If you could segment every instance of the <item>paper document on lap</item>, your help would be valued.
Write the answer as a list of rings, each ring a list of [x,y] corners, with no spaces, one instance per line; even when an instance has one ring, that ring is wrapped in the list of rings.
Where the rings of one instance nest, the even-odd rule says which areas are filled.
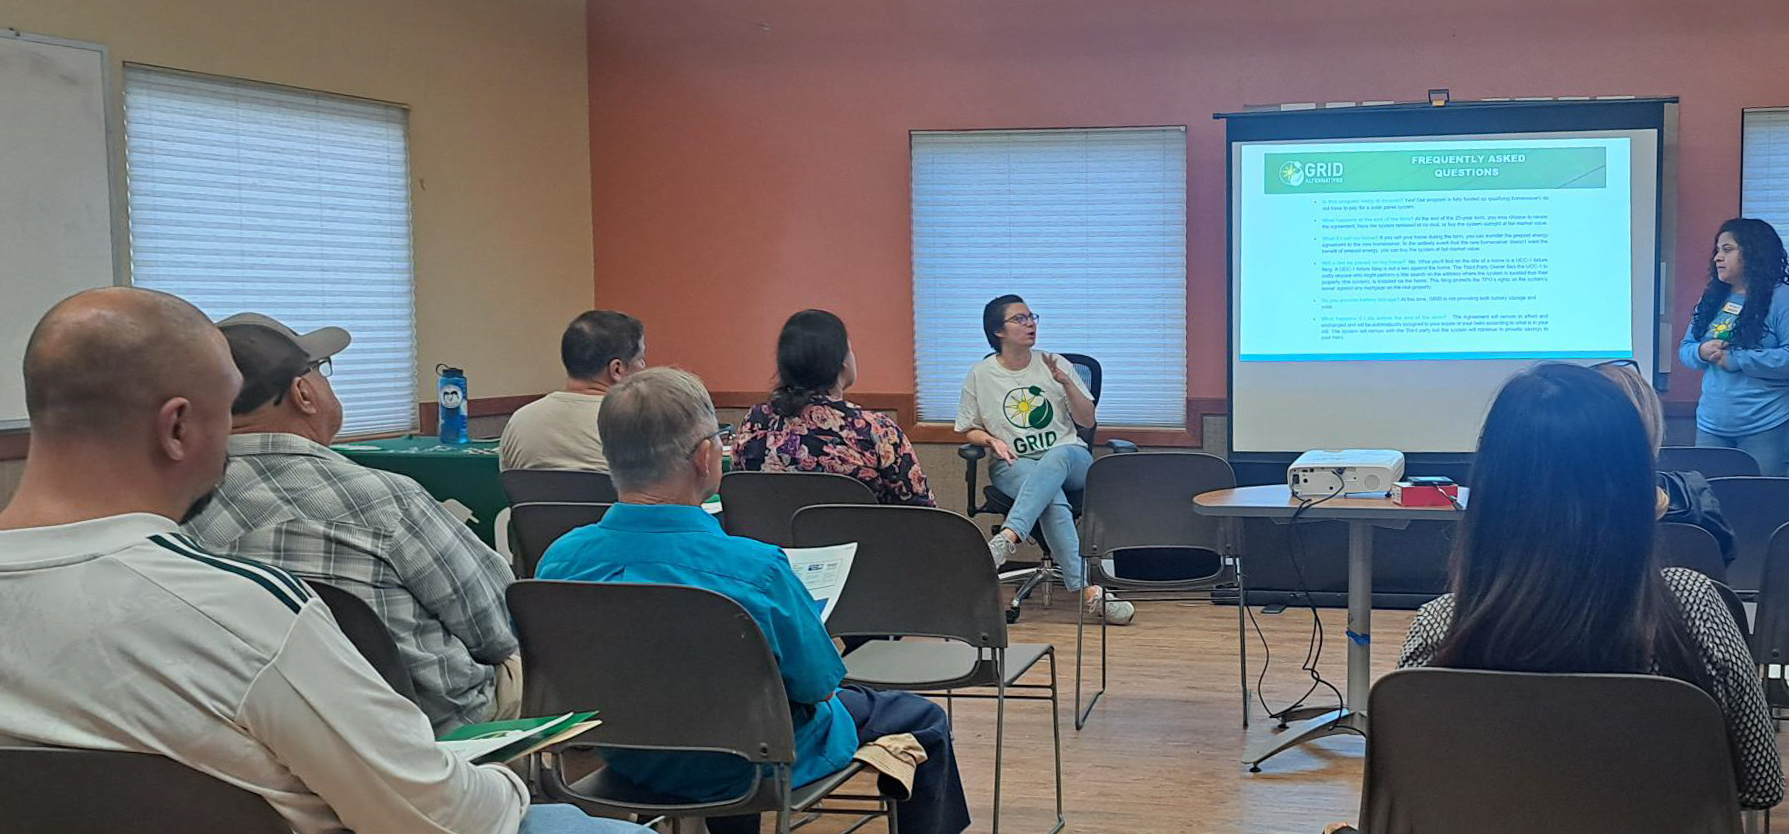
[[[854,560],[857,542],[838,545],[812,548],[785,548],[784,552],[790,561],[792,569],[813,598],[817,612],[823,621],[829,618],[846,583]]]

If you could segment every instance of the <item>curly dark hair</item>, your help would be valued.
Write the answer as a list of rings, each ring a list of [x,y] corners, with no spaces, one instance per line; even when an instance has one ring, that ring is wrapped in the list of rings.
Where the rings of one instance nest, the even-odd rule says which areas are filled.
[[[1750,218],[1733,218],[1722,224],[1717,234],[1730,233],[1740,248],[1745,279],[1744,288],[1746,303],[1736,318],[1730,344],[1739,348],[1757,348],[1767,328],[1765,320],[1776,286],[1789,283],[1789,263],[1782,240],[1775,229],[1766,221]],[[1696,340],[1701,340],[1734,288],[1719,280],[1710,255],[1708,282],[1693,312],[1691,332]]]

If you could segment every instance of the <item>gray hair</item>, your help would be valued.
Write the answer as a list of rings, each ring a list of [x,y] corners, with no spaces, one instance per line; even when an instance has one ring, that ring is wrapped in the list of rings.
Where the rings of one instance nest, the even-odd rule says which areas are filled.
[[[598,428],[612,479],[618,490],[632,491],[667,483],[701,440],[718,427],[713,403],[701,380],[689,372],[667,367],[645,369],[628,377],[608,392],[599,411]]]

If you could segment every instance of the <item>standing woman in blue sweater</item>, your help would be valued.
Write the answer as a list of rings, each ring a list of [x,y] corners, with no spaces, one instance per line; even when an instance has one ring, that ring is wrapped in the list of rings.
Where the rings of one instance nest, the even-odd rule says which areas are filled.
[[[1683,364],[1703,372],[1701,397],[1697,411],[1697,445],[1738,448],[1754,456],[1765,476],[1789,475],[1789,292],[1778,291],[1789,279],[1789,267],[1781,238],[1770,224],[1757,219],[1735,218],[1721,225],[1712,258],[1709,282],[1697,306],[1679,351]]]

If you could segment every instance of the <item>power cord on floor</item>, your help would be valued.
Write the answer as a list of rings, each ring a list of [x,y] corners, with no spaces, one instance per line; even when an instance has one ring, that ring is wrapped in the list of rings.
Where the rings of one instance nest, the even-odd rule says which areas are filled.
[[[1312,617],[1312,632],[1307,644],[1307,655],[1300,668],[1311,677],[1311,686],[1291,704],[1277,712],[1268,705],[1262,692],[1262,686],[1272,660],[1270,646],[1252,610],[1248,608],[1246,599],[1240,600],[1263,647],[1264,658],[1262,667],[1257,679],[1256,695],[1264,711],[1284,727],[1286,723],[1284,716],[1302,707],[1308,699],[1320,686],[1328,688],[1336,698],[1339,708],[1346,708],[1346,701],[1341,691],[1323,677],[1318,667],[1324,646],[1325,634],[1320,615],[1302,571],[1301,556],[1303,545],[1298,524],[1302,515],[1308,510],[1342,494],[1342,471],[1338,469],[1335,473],[1337,477],[1337,490],[1320,498],[1302,500],[1288,521],[1290,544],[1289,553],[1298,585],[1298,591],[1305,601]]]

